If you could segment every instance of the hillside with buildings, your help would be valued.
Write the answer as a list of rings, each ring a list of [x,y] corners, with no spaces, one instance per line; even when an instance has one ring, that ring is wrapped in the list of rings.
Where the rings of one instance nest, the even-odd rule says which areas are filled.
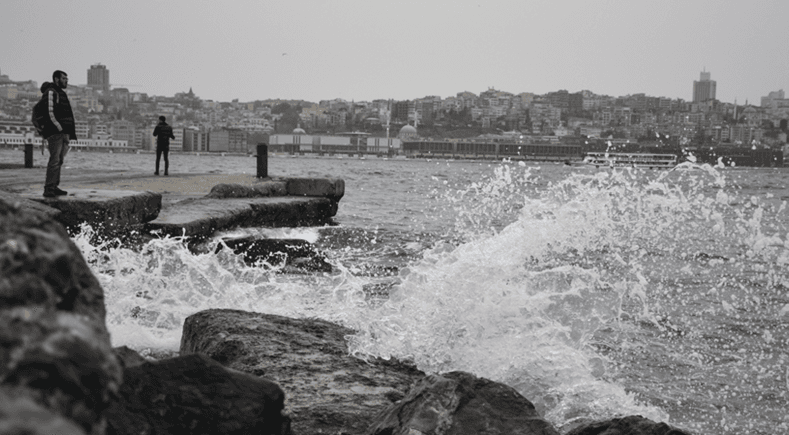
[[[85,144],[134,150],[155,149],[152,133],[160,114],[174,127],[176,138],[171,144],[171,151],[253,153],[256,143],[269,142],[273,149],[285,152],[326,151],[335,143],[337,151],[400,154],[400,140],[428,139],[457,140],[480,138],[491,140],[516,137],[523,143],[574,143],[590,149],[618,144],[640,144],[644,146],[697,149],[739,147],[779,150],[786,146],[789,105],[783,90],[768,92],[757,106],[748,102],[722,102],[716,99],[716,83],[705,70],[692,85],[692,100],[635,94],[622,96],[599,95],[587,90],[572,92],[561,90],[540,95],[528,92],[514,93],[491,88],[478,93],[464,91],[448,97],[432,96],[401,101],[382,99],[367,101],[326,100],[317,102],[279,99],[223,102],[201,99],[192,89],[170,96],[158,96],[111,86],[109,68],[98,63],[87,70],[87,85],[70,86],[67,90],[77,118],[77,135]],[[0,145],[31,130],[29,121],[30,111],[40,97],[39,84],[30,80],[15,80],[0,73]],[[378,138],[376,147],[362,147],[368,138]]]

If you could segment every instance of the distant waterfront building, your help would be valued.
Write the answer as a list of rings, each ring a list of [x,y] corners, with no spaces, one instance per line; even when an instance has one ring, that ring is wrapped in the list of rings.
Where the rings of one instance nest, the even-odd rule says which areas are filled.
[[[700,73],[700,81],[694,81],[693,88],[693,102],[696,103],[716,99],[716,81],[710,79],[712,73],[704,71]]]
[[[126,120],[113,120],[110,125],[110,133],[113,140],[118,140],[127,141],[128,143],[133,145],[135,140],[135,131],[136,129],[134,123]]]
[[[244,153],[248,153],[247,133],[243,130],[231,128],[219,127],[221,128],[212,129],[208,134],[208,151],[213,152],[223,152]]]
[[[75,128],[76,134],[78,138],[89,138],[90,134],[90,126],[88,121],[84,120],[75,120]]]
[[[92,125],[90,138],[100,140],[107,140],[111,138],[110,132],[106,124],[100,123]]]
[[[269,152],[276,154],[312,154],[325,155],[346,154],[350,156],[375,155],[382,157],[400,154],[401,146],[401,140],[396,138],[368,137],[367,133],[354,132],[342,133],[335,135],[310,135],[293,132],[288,134],[273,134],[269,136]]]
[[[208,143],[208,133],[197,127],[189,127],[184,129],[183,130],[183,151],[192,152],[207,152],[209,148]]]
[[[91,66],[87,73],[87,86],[96,90],[100,90],[104,92],[109,92],[110,87],[109,70],[103,65],[98,63]]]

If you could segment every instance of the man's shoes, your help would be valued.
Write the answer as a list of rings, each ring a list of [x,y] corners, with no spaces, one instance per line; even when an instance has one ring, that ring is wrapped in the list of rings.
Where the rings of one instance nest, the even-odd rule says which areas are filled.
[[[168,172],[165,172],[164,174],[165,176],[169,176]]]
[[[157,175],[158,177],[159,173],[157,170],[155,173],[154,171],[154,175]]]
[[[50,198],[59,196],[63,196],[67,195],[67,192],[56,187],[57,188],[55,188],[51,190],[45,190],[43,194],[44,197]]]

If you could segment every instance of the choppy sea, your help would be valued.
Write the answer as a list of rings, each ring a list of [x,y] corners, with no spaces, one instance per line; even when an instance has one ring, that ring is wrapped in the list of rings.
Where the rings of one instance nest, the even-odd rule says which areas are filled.
[[[638,414],[701,434],[770,434],[789,432],[789,168],[726,168],[686,163],[674,170],[604,169],[556,164],[496,162],[271,157],[268,172],[276,176],[344,178],[347,187],[333,225],[323,227],[234,230],[232,235],[307,239],[325,253],[336,270],[331,273],[283,274],[281,264],[248,265],[225,249],[218,254],[191,254],[179,239],[157,239],[135,252],[109,240],[91,245],[86,234],[74,238],[105,289],[113,345],[126,345],[141,351],[178,349],[183,318],[205,308],[231,308],[297,317],[317,317],[347,325],[359,332],[349,338],[349,353],[360,358],[376,356],[411,360],[428,373],[463,370],[511,385],[533,402],[544,417],[562,430],[584,420]],[[254,157],[171,155],[171,173],[255,173]],[[152,155],[70,153],[63,173],[83,168],[136,169],[153,167]]]

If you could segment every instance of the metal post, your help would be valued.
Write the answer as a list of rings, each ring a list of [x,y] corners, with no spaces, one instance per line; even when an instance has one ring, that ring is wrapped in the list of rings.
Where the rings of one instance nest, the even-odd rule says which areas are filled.
[[[33,144],[25,144],[24,147],[24,167],[27,168],[33,168]]]
[[[259,143],[257,146],[257,178],[268,178],[268,147],[266,143]]]

